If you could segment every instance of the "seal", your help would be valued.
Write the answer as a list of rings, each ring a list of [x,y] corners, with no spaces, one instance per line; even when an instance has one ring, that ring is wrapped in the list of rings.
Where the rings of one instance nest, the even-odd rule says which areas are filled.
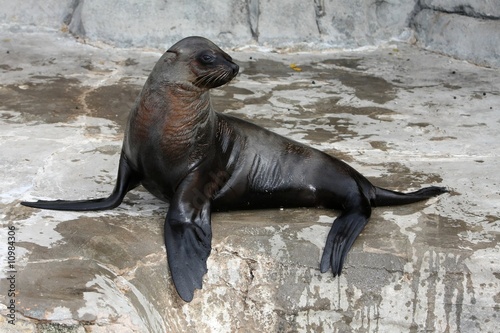
[[[446,188],[433,186],[409,193],[401,193],[374,186],[362,175],[344,162],[325,153],[281,136],[256,125],[229,115],[218,113],[211,106],[209,90],[228,83],[237,75],[239,69],[230,56],[210,41],[201,37],[188,37],[178,42],[165,52],[153,68],[130,114],[122,148],[115,188],[109,197],[89,200],[21,202],[26,206],[44,209],[85,211],[110,209],[119,205],[127,192],[141,184],[151,193],[169,204],[164,226],[164,235],[168,262],[174,284],[180,297],[189,303],[193,298],[194,290],[202,288],[202,279],[207,270],[206,262],[211,250],[211,211],[281,207],[323,207],[342,211],[336,218],[328,235],[320,264],[320,271],[325,272],[331,268],[334,276],[341,274],[344,261],[353,243],[367,223],[373,207],[414,203],[447,192]]]

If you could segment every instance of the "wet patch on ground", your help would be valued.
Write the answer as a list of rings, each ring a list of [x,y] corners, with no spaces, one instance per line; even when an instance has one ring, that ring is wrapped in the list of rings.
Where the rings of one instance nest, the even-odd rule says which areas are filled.
[[[361,64],[363,59],[359,58],[341,58],[339,59],[329,59],[322,61],[322,64],[333,65],[341,67],[345,67],[351,69],[359,70],[364,68]]]
[[[239,61],[238,63],[241,68],[240,73],[254,77],[266,77],[275,79],[282,78],[286,78],[294,74],[294,70],[282,62],[278,62],[273,60],[265,59],[254,59],[256,60],[244,61]]]
[[[383,104],[396,98],[397,87],[385,79],[368,74],[362,71],[363,68],[361,64],[363,59],[331,59],[322,61],[317,65],[329,67],[327,72],[321,71],[318,76],[318,78],[326,80],[331,79],[337,79],[344,85],[354,89],[354,95],[360,99],[374,102],[378,104]],[[347,70],[339,67],[349,68]],[[331,65],[335,65],[332,69]]]
[[[21,241],[16,245],[29,253],[29,260],[23,264],[23,270],[31,272],[31,274],[19,274],[16,279],[18,290],[16,309],[26,317],[42,320],[52,315],[39,309],[54,310],[53,316],[60,315],[59,320],[87,322],[91,324],[100,324],[103,318],[107,320],[107,314],[103,317],[92,300],[101,297],[110,316],[131,315],[128,311],[121,313],[121,309],[132,306],[137,309],[143,325],[148,325],[148,320],[152,320],[149,312],[141,313],[141,309],[148,306],[146,299],[152,300],[156,289],[168,284],[167,264],[163,244],[163,238],[159,229],[163,222],[163,216],[147,217],[132,217],[127,215],[113,214],[109,216],[91,217],[83,217],[57,223],[51,215],[45,215],[46,224],[42,221],[37,224],[45,225],[41,230],[56,232],[61,238],[51,244],[39,245],[37,239],[48,235],[41,235],[34,231],[39,229],[35,225],[18,227],[17,231]],[[144,287],[138,286],[147,295],[143,296],[138,289],[130,289],[131,284],[124,277],[133,280],[137,278],[147,282]],[[108,290],[101,285],[92,283],[102,277],[114,285]],[[153,267],[159,274],[142,275],[145,267],[147,272]],[[55,309],[65,310],[61,313],[55,313]],[[47,227],[47,222],[55,227]],[[4,279],[0,284],[4,287]]]
[[[424,184],[439,184],[443,182],[442,177],[438,174],[415,172],[403,164],[398,162],[387,162],[389,163],[375,164],[371,164],[369,165],[375,168],[380,167],[382,174],[380,177],[370,177],[370,181],[374,184],[380,187],[393,189],[394,190],[405,191],[409,188],[420,188]]]
[[[386,151],[390,150],[389,146],[390,144],[384,141],[371,141],[370,144],[372,148],[377,149],[382,151]]]
[[[339,97],[318,98],[313,104],[295,104],[291,101],[278,100],[291,106],[290,108],[276,107],[266,115],[253,116],[249,113],[237,111],[241,108],[226,108],[227,112],[246,119],[266,128],[284,128],[293,129],[294,133],[304,133],[304,139],[309,140],[315,143],[329,141],[339,141],[356,137],[367,139],[370,135],[359,135],[356,129],[362,120],[364,126],[368,123],[375,124],[381,122],[392,121],[392,116],[397,113],[387,108],[377,107],[355,107],[338,104]],[[273,95],[272,91],[260,97],[246,97],[242,103],[229,99],[224,96],[216,96],[213,103],[215,108],[225,110],[224,106],[255,106],[255,111],[268,106],[273,102],[269,100]]]
[[[77,116],[84,115],[111,120],[117,123],[124,130],[128,116],[136,98],[140,92],[141,87],[127,82],[127,78],[121,79],[118,83],[94,88],[83,86],[78,79],[59,76],[52,77],[40,76],[33,76],[31,81],[20,84],[0,86],[0,97],[2,101],[0,109],[20,112],[23,116],[25,122],[62,123],[69,123],[75,120]],[[4,113],[1,118],[8,118],[8,114]]]
[[[461,244],[462,248],[461,253],[464,254],[463,247],[466,245],[473,245],[470,243],[465,245],[463,238],[459,236],[461,233],[481,231],[483,229],[479,226],[472,226],[463,221],[455,219],[451,219],[444,216],[433,214],[425,214],[419,218],[418,223],[412,227],[411,227],[406,230],[415,232],[416,236],[415,241],[425,247],[455,249],[459,250],[457,244]]]
[[[359,70],[362,59],[331,59],[316,63],[300,65],[301,71],[298,73],[284,63],[270,60],[262,60],[247,62],[240,62],[243,68],[242,73],[251,76],[254,80],[258,81],[262,79],[273,78],[273,80],[287,78],[291,81],[287,86],[288,91],[298,84],[294,80],[307,78],[312,86],[316,80],[329,81],[338,80],[344,85],[354,89],[354,95],[360,99],[382,104],[395,99],[398,87],[386,80],[363,72]],[[305,84],[301,83],[301,89]]]
[[[62,76],[48,77],[34,76],[30,81],[20,84],[0,86],[0,109],[21,112],[27,122],[43,122],[47,123],[70,122],[82,113],[83,106],[79,99],[83,91],[79,80],[74,78],[67,78]]]
[[[24,69],[20,67],[16,67],[14,68],[7,64],[0,64],[0,70],[4,71],[4,72],[21,71]]]
[[[122,132],[125,128],[129,114],[134,104],[134,103],[142,88],[140,86],[123,82],[127,80],[123,79],[116,84],[99,87],[91,91],[85,95],[85,102],[91,116],[108,119],[114,121],[121,127]]]

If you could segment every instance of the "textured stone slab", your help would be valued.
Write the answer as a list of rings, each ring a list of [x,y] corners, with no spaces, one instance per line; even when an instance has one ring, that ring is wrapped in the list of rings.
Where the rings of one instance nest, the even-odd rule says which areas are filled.
[[[272,47],[305,47],[314,49],[333,47],[356,47],[377,44],[392,38],[409,39],[407,26],[408,20],[414,6],[414,0],[406,0],[395,3],[374,1],[320,0],[306,2],[298,0],[284,1],[258,0],[236,1],[186,1],[181,3],[152,0],[138,2],[134,0],[120,1],[109,1],[87,0],[80,1],[72,17],[70,29],[73,33],[90,39],[112,43],[121,46],[164,47],[188,35],[202,35],[211,39],[222,45],[243,46],[253,43],[268,45]]]
[[[140,189],[132,191],[121,206],[113,211],[80,213],[41,211],[21,207],[18,201],[36,198],[84,198],[104,195],[112,190],[125,121],[131,104],[161,53],[92,46],[78,43],[64,35],[0,33],[0,153],[0,252],[3,266],[7,252],[7,225],[16,227],[16,327],[8,324],[7,266],[0,268],[0,331],[5,332],[223,332],[404,332],[409,331],[496,332],[500,286],[498,185],[500,81],[497,70],[480,67],[399,43],[369,52],[291,53],[230,52],[241,66],[241,74],[229,85],[213,92],[215,109],[236,115],[342,158],[379,185],[399,190],[414,189],[427,184],[444,184],[452,190],[451,194],[416,205],[375,208],[371,219],[348,257],[343,275],[339,279],[319,272],[318,263],[327,232],[338,212],[319,209],[289,209],[218,213],[213,215],[213,250],[203,288],[188,305],[179,299],[169,277],[163,241],[163,222],[168,206]]]
[[[108,1],[92,0],[82,0],[16,1],[0,0],[0,23],[12,31],[37,31],[46,28],[67,31],[92,43],[106,43],[121,47],[143,47],[163,49],[188,35],[202,35],[223,46],[232,47],[245,47],[255,45],[273,49],[300,50],[348,49],[386,44],[393,39],[412,43],[418,40],[418,45],[441,53],[487,66],[500,67],[498,44],[500,9],[500,0],[412,0],[390,1],[368,0],[316,0],[312,1],[294,0],[284,1],[262,0],[232,0],[228,1],[190,0],[181,2],[158,0],[112,0]]]
[[[500,19],[500,2],[496,0],[423,0],[419,2],[422,7],[444,12],[461,14],[473,17],[491,18]]]
[[[16,29],[16,26],[22,27],[27,26],[40,27],[38,28],[48,27],[56,29],[61,29],[64,24],[68,24],[70,22],[76,1],[70,0],[48,0],[44,1],[30,0],[16,1],[0,0],[0,23],[8,23],[14,26],[13,29]]]
[[[207,0],[178,2],[172,1],[149,0],[145,1],[125,0],[102,1],[96,0],[80,1],[69,27],[72,32],[92,40],[102,41],[125,47],[133,46],[146,47],[166,47],[187,36],[194,35],[202,35],[210,39],[214,39],[223,44],[233,44],[245,45],[251,42],[252,37],[248,23],[248,13],[246,3],[242,1],[211,1]]]
[[[474,18],[456,14],[450,14],[427,9],[420,12],[415,17],[414,22],[419,45],[431,50],[451,55],[457,58],[465,59],[474,63],[481,65],[500,67],[500,20],[487,20]]]
[[[415,4],[414,0],[390,1],[385,1],[369,0],[371,1],[357,0],[352,1],[346,0],[319,0],[314,2],[316,3],[316,20],[320,34],[320,41],[333,46],[354,48],[369,45],[378,45],[391,39],[408,40],[411,35],[408,28],[408,22],[414,8]]]

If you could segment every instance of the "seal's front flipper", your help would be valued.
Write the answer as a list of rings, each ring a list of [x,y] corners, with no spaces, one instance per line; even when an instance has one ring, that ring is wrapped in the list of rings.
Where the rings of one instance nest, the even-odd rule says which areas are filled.
[[[109,197],[105,198],[86,200],[73,200],[75,201],[62,200],[48,201],[40,200],[36,202],[21,202],[22,205],[34,208],[68,211],[92,211],[110,209],[117,207],[122,201],[126,193],[140,184],[140,178],[137,172],[132,169],[123,153],[121,154],[116,184],[112,193]]]
[[[193,207],[181,203],[183,206],[174,206],[171,204],[166,218],[164,231],[168,262],[174,284],[179,295],[184,301],[189,302],[193,299],[194,289],[202,289],[202,280],[207,271],[207,266],[206,262],[211,250],[211,238],[212,236],[210,222],[210,205],[208,200],[201,208],[192,210]]]
[[[334,222],[327,239],[320,266],[320,270],[323,274],[331,267],[334,276],[340,275],[342,270],[343,264],[347,254],[355,240],[361,232],[368,221],[368,216],[359,211],[343,212]]]

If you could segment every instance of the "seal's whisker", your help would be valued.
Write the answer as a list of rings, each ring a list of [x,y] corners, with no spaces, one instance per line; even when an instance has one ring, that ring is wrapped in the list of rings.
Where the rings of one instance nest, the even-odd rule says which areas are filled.
[[[221,81],[221,80],[224,76],[225,75],[225,71],[221,70],[219,74],[218,72],[218,75],[213,78],[214,83],[215,82],[217,82]]]
[[[195,80],[194,84],[201,87],[209,87],[213,84],[217,84],[219,82],[224,81],[228,78],[227,73],[228,75],[228,71],[223,67],[219,67],[213,72],[208,73],[199,77]]]
[[[211,73],[208,75],[203,76],[198,84],[204,87],[208,87],[213,84],[217,82],[218,82],[219,76],[219,71],[213,73]]]
[[[206,86],[208,81],[210,77],[210,75],[206,75],[199,77],[195,82],[196,85],[204,87],[205,86]]]

